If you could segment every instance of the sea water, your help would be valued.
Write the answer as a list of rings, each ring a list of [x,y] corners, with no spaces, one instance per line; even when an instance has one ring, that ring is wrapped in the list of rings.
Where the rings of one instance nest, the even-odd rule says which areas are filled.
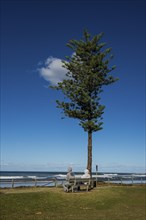
[[[9,187],[33,186],[53,186],[56,184],[54,180],[55,179],[57,180],[57,184],[58,184],[62,185],[66,178],[66,172],[47,172],[21,171],[0,171],[0,188]],[[93,177],[98,181],[114,183],[121,184],[146,184],[146,174],[144,173],[107,173],[99,172],[97,173],[92,173],[92,177]],[[79,172],[75,172],[75,177],[79,177],[84,173]]]

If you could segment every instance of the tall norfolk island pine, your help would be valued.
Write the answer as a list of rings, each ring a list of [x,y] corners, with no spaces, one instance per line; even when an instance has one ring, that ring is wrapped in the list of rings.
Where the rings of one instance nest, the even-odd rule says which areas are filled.
[[[68,71],[66,75],[68,77],[61,82],[60,82],[55,86],[51,87],[63,92],[63,93],[67,98],[66,102],[57,100],[57,107],[63,109],[65,116],[81,120],[79,124],[80,124],[87,133],[88,131],[88,153],[87,168],[92,174],[92,133],[102,129],[102,116],[105,106],[100,104],[100,95],[103,86],[108,85],[118,80],[109,74],[116,66],[109,67],[109,62],[112,57],[110,54],[112,48],[103,49],[106,44],[104,43],[100,43],[100,39],[102,38],[102,33],[97,35],[92,38],[88,32],[84,30],[84,35],[83,40],[70,40],[67,46],[71,48],[74,52],[71,57],[66,57],[67,61],[63,61],[63,65]]]

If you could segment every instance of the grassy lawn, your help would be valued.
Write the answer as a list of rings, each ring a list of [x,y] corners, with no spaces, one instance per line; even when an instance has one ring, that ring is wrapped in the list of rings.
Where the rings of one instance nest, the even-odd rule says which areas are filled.
[[[146,214],[145,210],[146,204],[146,186],[104,186],[102,187],[98,187],[88,192],[67,193],[63,192],[63,188],[31,188],[9,189],[2,189],[0,195],[0,219],[3,220],[64,220],[83,220],[87,219],[92,220],[146,220]]]

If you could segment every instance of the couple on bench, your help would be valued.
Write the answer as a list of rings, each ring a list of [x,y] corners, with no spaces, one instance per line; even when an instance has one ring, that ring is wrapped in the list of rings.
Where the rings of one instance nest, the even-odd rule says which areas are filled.
[[[69,167],[68,170],[66,178],[66,181],[63,186],[65,192],[68,192],[70,189],[72,185],[70,184],[69,180],[71,179],[75,179],[75,176],[73,172],[72,171],[72,167]],[[81,177],[82,178],[90,178],[89,170],[87,168],[86,170],[85,168],[84,173]],[[86,184],[85,182],[84,184]]]

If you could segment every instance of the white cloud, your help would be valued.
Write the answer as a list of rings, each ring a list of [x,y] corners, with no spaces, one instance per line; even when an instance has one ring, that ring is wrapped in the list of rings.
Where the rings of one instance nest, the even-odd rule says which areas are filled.
[[[72,166],[74,171],[83,171],[85,168],[86,167],[81,164],[67,162],[49,163],[29,163],[23,162],[19,163],[15,162],[4,162],[4,161],[0,163],[0,170],[5,171],[40,171],[57,172],[55,171],[63,172],[67,171],[67,168],[71,166]]]
[[[20,163],[10,162],[6,162],[2,161],[0,164],[0,169],[3,171],[46,171],[50,172],[53,171],[65,172],[70,165],[73,168],[74,172],[84,172],[82,171],[86,168],[86,164],[82,163],[67,162],[49,163],[33,163],[35,164],[22,162]],[[99,166],[98,172],[103,172],[122,173],[146,173],[145,166],[143,165],[140,166],[136,165],[127,165],[115,163],[110,163],[108,164],[98,164]],[[93,172],[96,172],[96,164],[93,164],[92,168]]]
[[[112,163],[108,163],[110,164],[99,164],[99,173],[100,171],[103,172],[110,172],[125,173],[145,173],[145,166],[141,165],[141,166],[136,165],[124,164]],[[95,168],[95,165],[92,166]]]
[[[61,66],[63,65],[61,59],[57,58],[49,57],[45,62],[45,63],[44,67],[42,67],[38,69],[40,74],[45,80],[49,82],[53,85],[57,85],[57,83],[62,81],[62,80],[67,78],[66,74],[68,70]]]

